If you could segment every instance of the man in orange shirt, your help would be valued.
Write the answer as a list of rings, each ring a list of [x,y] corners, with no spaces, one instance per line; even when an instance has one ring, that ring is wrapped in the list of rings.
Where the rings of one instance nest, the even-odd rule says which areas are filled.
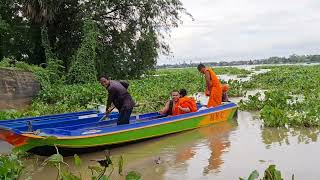
[[[206,88],[205,92],[206,96],[209,96],[209,100],[207,106],[208,108],[217,106],[221,105],[222,101],[222,89],[221,84],[217,76],[213,70],[209,67],[205,67],[205,65],[201,64],[199,64],[197,68],[199,72],[200,72],[205,75],[206,84]]]

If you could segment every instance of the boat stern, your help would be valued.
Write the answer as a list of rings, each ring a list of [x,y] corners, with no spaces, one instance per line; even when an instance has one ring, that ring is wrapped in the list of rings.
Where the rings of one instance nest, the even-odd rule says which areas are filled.
[[[8,129],[1,127],[0,128],[0,140],[6,141],[7,142],[15,147],[19,147],[24,145],[27,144],[28,138],[9,129]]]

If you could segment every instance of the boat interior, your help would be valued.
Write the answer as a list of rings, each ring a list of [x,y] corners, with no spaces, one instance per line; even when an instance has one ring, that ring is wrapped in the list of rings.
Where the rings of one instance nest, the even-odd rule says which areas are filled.
[[[103,119],[103,114],[96,110],[89,110],[91,111],[86,111],[53,115],[41,116],[37,117],[14,119],[16,120],[6,120],[0,121],[0,128],[8,129],[18,134],[28,133],[32,133],[41,136],[80,136],[110,132],[122,130],[144,126],[152,124],[161,123],[166,121],[170,121],[182,118],[185,118],[201,113],[200,111],[192,113],[185,114],[177,116],[170,116],[166,117],[157,112],[135,115],[130,116],[130,124],[126,125],[117,125],[117,120],[120,113],[114,112],[110,114],[107,119]],[[223,106],[234,103],[227,103],[223,105],[216,108],[224,108]],[[203,106],[198,103],[198,110]]]

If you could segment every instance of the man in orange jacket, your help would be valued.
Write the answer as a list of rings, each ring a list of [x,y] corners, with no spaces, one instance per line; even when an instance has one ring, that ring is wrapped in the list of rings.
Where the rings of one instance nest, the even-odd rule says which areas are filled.
[[[200,72],[205,75],[206,84],[206,88],[205,92],[206,96],[209,96],[209,100],[207,106],[208,108],[217,106],[221,105],[222,101],[222,89],[221,84],[217,76],[213,70],[209,67],[205,67],[205,65],[201,64],[199,64],[197,68],[199,72]]]

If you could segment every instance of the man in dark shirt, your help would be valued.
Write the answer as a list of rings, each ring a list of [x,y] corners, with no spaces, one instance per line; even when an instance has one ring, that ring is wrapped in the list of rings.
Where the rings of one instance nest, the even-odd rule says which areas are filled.
[[[106,117],[111,112],[114,107],[111,106],[113,102],[113,104],[119,111],[119,116],[117,124],[120,125],[125,124],[129,124],[130,117],[134,106],[134,102],[126,87],[124,87],[124,85],[118,81],[110,80],[109,79],[106,75],[101,75],[99,78],[100,84],[106,88],[108,92],[108,97],[106,109]]]

